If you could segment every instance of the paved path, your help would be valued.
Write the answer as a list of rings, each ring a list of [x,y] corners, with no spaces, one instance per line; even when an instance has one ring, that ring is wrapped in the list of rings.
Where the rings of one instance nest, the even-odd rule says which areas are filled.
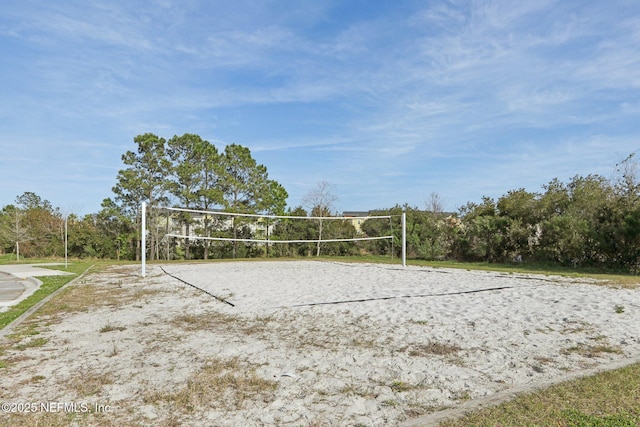
[[[18,298],[23,293],[25,289],[24,285],[20,282],[13,276],[6,273],[0,272],[0,302],[12,301]]]
[[[41,283],[36,277],[73,274],[62,271],[39,267],[47,265],[59,265],[61,264],[31,264],[9,265],[0,265],[0,311],[4,311],[10,306],[14,305],[31,295],[37,290]]]

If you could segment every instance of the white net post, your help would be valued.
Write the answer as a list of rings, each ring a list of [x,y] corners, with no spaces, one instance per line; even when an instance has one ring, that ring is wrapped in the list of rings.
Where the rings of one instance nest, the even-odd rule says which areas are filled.
[[[401,219],[402,227],[402,266],[406,268],[406,212],[403,212],[402,215]]]
[[[142,202],[141,211],[141,275],[143,278],[146,277],[146,202]]]

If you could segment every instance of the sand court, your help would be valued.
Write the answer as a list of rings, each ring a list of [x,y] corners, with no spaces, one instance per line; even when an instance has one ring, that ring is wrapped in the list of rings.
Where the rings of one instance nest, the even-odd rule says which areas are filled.
[[[444,297],[519,288],[530,288],[547,284],[551,279],[532,280],[528,277],[521,277],[492,273],[409,267],[404,268],[374,264],[355,264],[306,261],[289,262],[227,263],[209,265],[165,266],[166,271],[192,284],[215,294],[226,295],[228,300],[236,305],[238,311],[260,312],[281,308],[293,308],[297,306],[306,306],[355,303],[399,299]]]
[[[619,289],[586,280],[546,276],[388,265],[306,261],[261,261],[150,265],[146,279],[140,278],[138,267],[129,266],[89,275],[83,289],[102,292],[110,303],[63,315],[37,336],[48,339],[45,346],[16,352],[24,361],[9,369],[4,386],[13,396],[39,396],[52,400],[67,392],[64,381],[90,369],[115,378],[89,397],[122,408],[119,413],[147,423],[163,422],[175,416],[177,402],[148,399],[149,393],[168,395],[202,377],[203,371],[212,360],[238,363],[275,387],[267,393],[245,393],[241,406],[224,404],[229,394],[200,403],[197,411],[178,410],[179,422],[190,425],[396,425],[513,390],[558,380],[575,373],[634,358],[640,354],[640,289]],[[38,385],[23,385],[30,375],[41,375],[47,379]]]

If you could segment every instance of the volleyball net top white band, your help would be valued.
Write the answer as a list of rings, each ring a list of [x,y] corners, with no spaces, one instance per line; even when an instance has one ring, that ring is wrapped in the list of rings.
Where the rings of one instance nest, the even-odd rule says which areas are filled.
[[[389,235],[390,236],[368,237],[352,238],[330,239],[314,239],[292,240],[268,239],[253,239],[235,238],[213,237],[209,237],[193,235],[166,234],[167,237],[181,238],[186,239],[220,241],[233,241],[244,242],[267,243],[326,243],[337,242],[360,241],[391,239],[395,236]]]
[[[378,215],[356,216],[294,216],[280,215],[239,213],[220,211],[210,211],[182,208],[166,207],[162,207],[160,208],[154,208],[160,211],[172,211],[210,215],[221,216],[244,217],[275,219],[287,219],[310,220],[342,220],[365,219],[389,219],[395,217],[399,217],[402,215]]]

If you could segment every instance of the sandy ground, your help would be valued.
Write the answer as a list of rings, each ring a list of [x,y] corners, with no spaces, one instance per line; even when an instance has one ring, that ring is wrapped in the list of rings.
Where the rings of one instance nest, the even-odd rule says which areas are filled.
[[[293,261],[151,265],[145,279],[139,278],[139,267],[120,267],[87,276],[70,287],[62,303],[55,298],[0,343],[1,401],[10,411],[0,414],[0,424],[64,418],[82,425],[198,425],[206,426],[271,425],[293,426],[348,425],[377,426],[394,425],[512,389],[545,382],[640,354],[640,289],[619,289],[567,278],[457,270],[305,261]],[[39,405],[35,413],[25,413],[24,404]]]

